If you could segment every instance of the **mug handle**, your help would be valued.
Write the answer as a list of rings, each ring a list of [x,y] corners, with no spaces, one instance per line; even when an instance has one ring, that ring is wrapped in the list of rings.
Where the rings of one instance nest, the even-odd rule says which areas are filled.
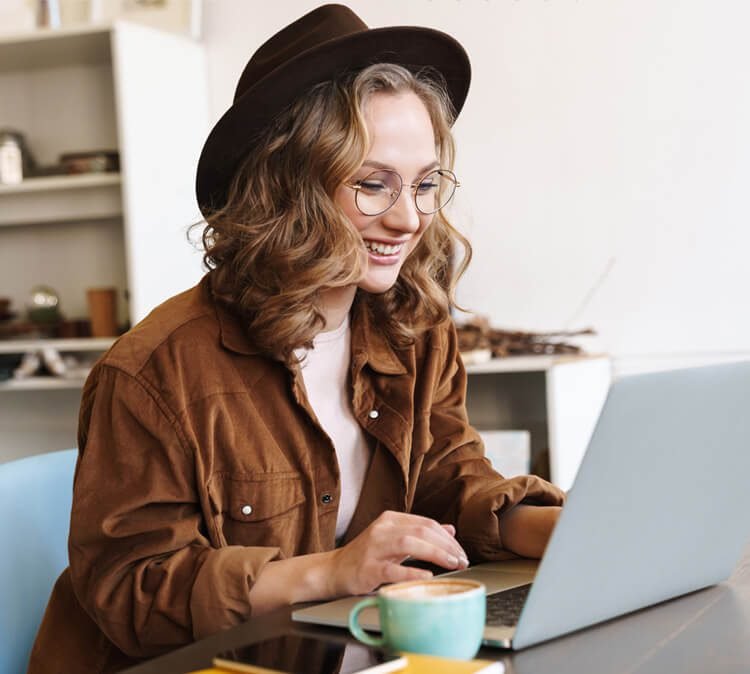
[[[358,619],[359,613],[364,609],[371,606],[375,607],[379,604],[377,597],[368,597],[358,602],[352,609],[349,615],[348,626],[351,633],[356,639],[370,646],[381,647],[385,645],[385,637],[373,637],[366,633],[359,624]]]

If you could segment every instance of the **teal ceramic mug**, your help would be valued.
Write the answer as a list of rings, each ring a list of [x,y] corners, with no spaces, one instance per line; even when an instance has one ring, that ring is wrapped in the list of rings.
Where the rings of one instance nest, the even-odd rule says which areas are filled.
[[[427,654],[460,659],[470,659],[475,656],[481,644],[485,624],[486,592],[484,585],[476,581],[445,578],[399,583],[382,587],[374,597],[369,597],[357,603],[349,614],[349,630],[355,638],[369,645],[389,648],[393,650]],[[375,637],[365,633],[359,623],[360,612],[369,607],[377,607],[382,637]]]

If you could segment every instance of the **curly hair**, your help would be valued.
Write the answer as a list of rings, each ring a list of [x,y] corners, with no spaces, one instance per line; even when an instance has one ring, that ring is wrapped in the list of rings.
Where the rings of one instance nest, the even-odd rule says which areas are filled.
[[[225,206],[208,215],[203,233],[204,263],[212,271],[214,292],[240,314],[258,351],[288,363],[295,361],[294,349],[312,344],[313,337],[326,325],[319,298],[326,289],[356,285],[366,271],[367,252],[362,238],[332,197],[337,188],[359,168],[367,155],[369,140],[364,114],[368,100],[376,93],[414,92],[426,106],[432,122],[439,161],[445,168],[453,168],[455,148],[450,128],[455,117],[445,89],[434,72],[413,72],[394,64],[375,64],[361,71],[317,85],[303,95],[268,126],[234,176]],[[449,222],[442,212],[437,213],[416,247],[403,264],[396,285],[378,296],[358,290],[356,301],[365,301],[395,348],[409,345],[419,333],[444,321],[453,305],[455,284],[471,258],[471,245]],[[465,254],[454,275],[451,271],[454,240],[461,242]]]

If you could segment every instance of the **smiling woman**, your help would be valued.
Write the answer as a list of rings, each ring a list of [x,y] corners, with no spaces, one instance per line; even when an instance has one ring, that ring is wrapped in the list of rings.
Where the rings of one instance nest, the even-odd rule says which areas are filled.
[[[257,345],[270,354],[288,362],[297,346],[310,343],[317,331],[336,328],[350,309],[358,287],[370,294],[361,296],[396,343],[407,344],[417,333],[444,320],[449,308],[450,252],[456,239],[470,252],[469,244],[436,206],[435,198],[447,203],[456,187],[451,170],[455,150],[450,130],[455,112],[436,71],[428,69],[415,73],[398,64],[378,64],[317,85],[276,118],[259,143],[257,151],[249,154],[231,183],[224,207],[208,212],[204,239],[207,265],[215,268],[215,289],[245,312]],[[464,263],[452,280],[458,280]]]
[[[70,537],[70,566],[56,584],[31,659],[29,674],[54,673],[59,662],[74,663],[81,674],[115,671],[286,604],[369,592],[385,582],[427,578],[431,572],[402,563],[409,558],[453,570],[475,561],[540,555],[556,522],[564,494],[536,476],[505,479],[493,471],[465,411],[466,378],[450,316],[449,254],[457,235],[442,210],[456,189],[450,128],[466,97],[470,70],[465,52],[451,36],[421,27],[370,28],[342,5],[325,5],[281,30],[255,52],[242,74],[233,104],[208,137],[198,167],[197,195],[206,223],[203,237],[209,271],[199,285],[167,301],[122,337],[94,368],[83,392]]]

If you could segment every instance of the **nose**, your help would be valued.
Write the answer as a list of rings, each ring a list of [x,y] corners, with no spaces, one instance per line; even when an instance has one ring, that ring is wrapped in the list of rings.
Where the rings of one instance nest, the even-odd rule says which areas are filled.
[[[421,223],[420,213],[417,209],[411,189],[405,185],[399,196],[394,204],[383,214],[382,219],[383,224],[388,228],[410,233],[413,233],[419,230]]]

